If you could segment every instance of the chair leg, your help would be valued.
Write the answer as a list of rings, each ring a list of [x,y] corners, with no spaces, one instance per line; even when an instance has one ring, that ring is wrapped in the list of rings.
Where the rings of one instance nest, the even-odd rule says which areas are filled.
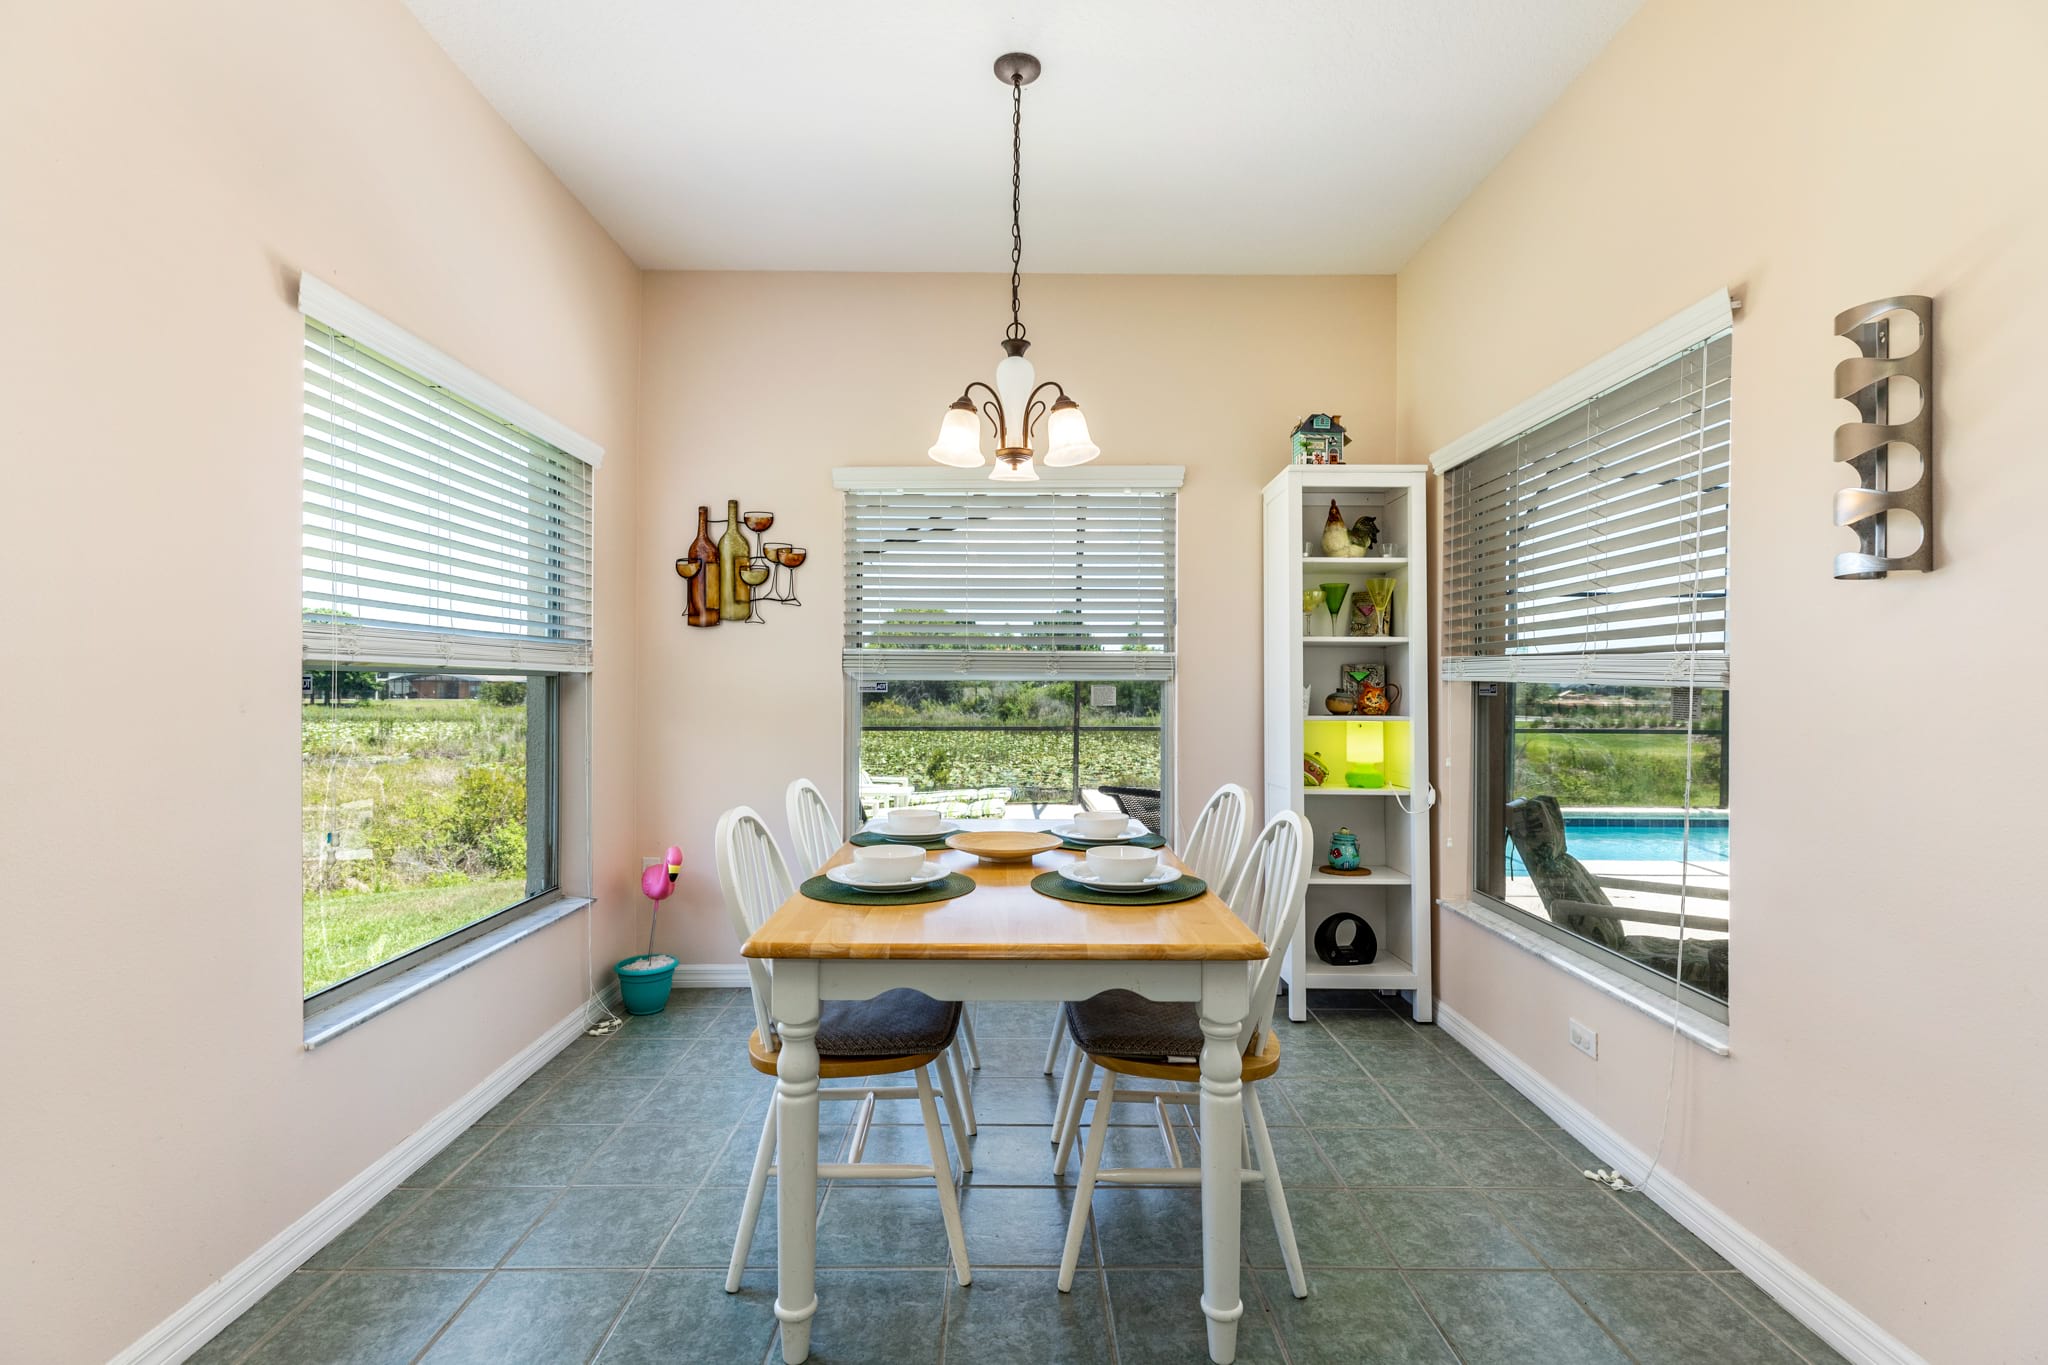
[[[957,1039],[951,1050],[951,1063],[957,1083],[959,1102],[967,1134],[973,1136],[978,1134],[978,1121],[973,1098],[969,1066],[969,1057]]]
[[[1062,1073],[1055,1103],[1055,1117],[1049,1133],[1049,1140],[1056,1148],[1059,1142],[1077,1076],[1080,1069],[1079,1060],[1070,1060]]]
[[[963,1007],[962,1026],[969,1060],[973,1069],[980,1070],[982,1063],[979,1055],[978,1042],[975,1033],[971,1006]]]
[[[916,1071],[919,1100],[940,1206],[958,1282],[962,1286],[970,1285],[972,1277],[967,1255],[958,1197],[940,1126],[929,1067],[921,1066]],[[964,1144],[961,1152],[965,1160]]]
[[[1063,1006],[1056,1006],[1057,1010],[1053,1032],[1048,1047],[1042,1074],[1052,1075],[1062,1047],[1066,1039],[1066,1032]]]
[[[1255,1146],[1277,1238],[1280,1245],[1293,1296],[1306,1299],[1309,1292],[1276,1158],[1255,1086],[1247,1085],[1244,1090],[1247,1127]]]
[[[738,1291],[764,1195],[769,1171],[773,1163],[776,1139],[776,1122],[775,1107],[771,1102],[760,1138],[736,1234],[734,1248],[725,1285],[728,1294]]]
[[[1100,1167],[1113,1103],[1114,1073],[1104,1069],[1089,1136],[1084,1149],[1080,1179],[1075,1192],[1073,1207],[1058,1278],[1058,1288],[1063,1293],[1071,1291],[1077,1268],[1080,1251],[1092,1205],[1092,1193]]]
[[[1060,1122],[1061,1126],[1053,1170],[1057,1174],[1065,1171],[1078,1135],[1081,1115],[1088,1098],[1091,1083],[1097,1069],[1092,1058],[1077,1046],[1069,1070],[1077,1077],[1068,1098],[1067,1114]],[[1099,1096],[1096,1104],[1101,1105],[1103,1100]]]
[[[959,1095],[959,1084],[953,1077],[952,1070],[958,1063],[950,1048],[941,1052],[936,1063],[940,1085],[939,1094],[946,1106],[954,1137],[954,1147],[959,1156],[962,1175],[970,1173],[973,1168],[969,1138],[972,1132],[961,1106]]]

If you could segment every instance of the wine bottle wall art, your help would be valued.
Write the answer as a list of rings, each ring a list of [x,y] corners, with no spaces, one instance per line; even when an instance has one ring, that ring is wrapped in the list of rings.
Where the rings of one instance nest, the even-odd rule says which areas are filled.
[[[726,517],[712,518],[709,505],[698,506],[696,535],[685,555],[675,561],[676,574],[686,582],[684,619],[692,627],[710,627],[725,623],[764,623],[761,608],[768,605],[801,606],[796,587],[796,571],[806,562],[808,550],[786,541],[769,542],[764,538],[777,520],[771,511],[741,511],[738,500],[728,500]]]

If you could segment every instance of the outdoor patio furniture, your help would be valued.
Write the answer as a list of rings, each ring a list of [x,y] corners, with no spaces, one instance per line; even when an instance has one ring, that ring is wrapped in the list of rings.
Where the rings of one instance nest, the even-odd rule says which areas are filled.
[[[1681,916],[1670,911],[1613,906],[1604,887],[1675,896],[1680,889],[1675,885],[1638,878],[1598,877],[1567,851],[1567,837],[1561,808],[1554,797],[1543,795],[1509,802],[1507,831],[1552,921],[1575,934],[1668,975],[1675,970],[1680,948],[1678,939],[1624,934],[1621,922],[1679,925]],[[1683,982],[1724,1000],[1728,989],[1728,940],[1687,940],[1683,946]],[[1728,918],[1687,913],[1683,918],[1685,926],[1705,932],[1727,933]],[[1686,887],[1687,897],[1726,901],[1726,891],[1719,888]]]
[[[1119,786],[1102,786],[1096,789],[1116,802],[1117,807],[1125,813],[1136,818],[1154,835],[1162,835],[1162,795],[1160,789]]]

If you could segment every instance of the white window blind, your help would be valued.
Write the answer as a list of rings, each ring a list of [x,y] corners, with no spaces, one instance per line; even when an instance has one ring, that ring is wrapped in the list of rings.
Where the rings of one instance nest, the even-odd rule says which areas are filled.
[[[1446,475],[1445,635],[1441,673],[1446,679],[1725,687],[1728,681],[1727,618],[1731,337],[1724,331],[1451,468]]]
[[[308,315],[305,327],[305,416],[303,470],[303,657],[310,661],[551,672],[588,670],[591,662],[592,472],[589,464]]]
[[[845,501],[845,669],[855,678],[1155,679],[1171,677],[1174,665],[1176,497],[1172,489],[1107,487],[983,491],[983,484],[847,491]]]

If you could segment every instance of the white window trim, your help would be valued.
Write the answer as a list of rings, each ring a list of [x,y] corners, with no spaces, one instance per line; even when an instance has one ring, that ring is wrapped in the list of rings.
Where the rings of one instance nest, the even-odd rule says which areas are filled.
[[[1735,309],[1727,290],[1722,288],[1478,428],[1437,450],[1428,458],[1432,469],[1439,475],[1595,397],[1619,383],[1660,364],[1732,327]]]
[[[1682,1036],[1720,1057],[1731,1055],[1729,1025],[1603,963],[1590,952],[1544,935],[1529,925],[1475,900],[1441,899],[1439,907],[1545,961],[1593,989],[1668,1025],[1673,1025]]]
[[[340,332],[476,406],[552,444],[595,469],[601,467],[605,449],[399,325],[308,273],[299,282],[298,303],[300,313]]]

